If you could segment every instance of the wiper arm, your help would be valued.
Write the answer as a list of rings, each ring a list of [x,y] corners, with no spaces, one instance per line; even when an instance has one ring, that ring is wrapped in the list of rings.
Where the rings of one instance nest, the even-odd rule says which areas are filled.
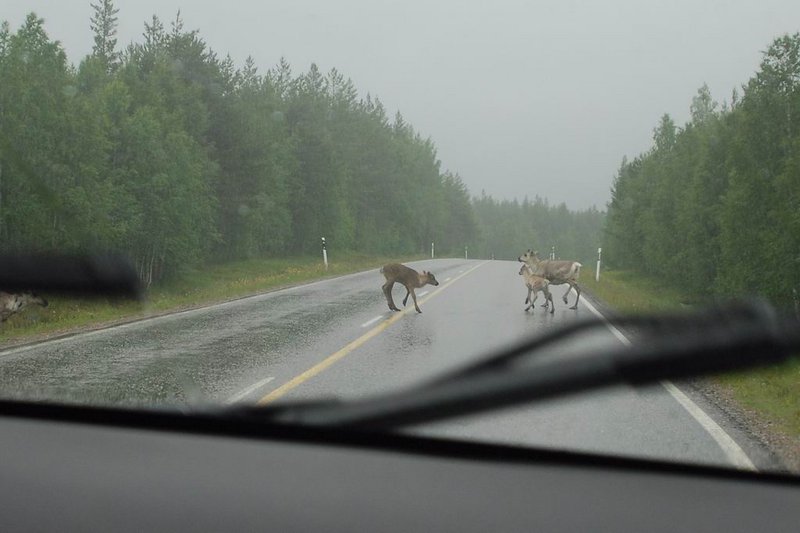
[[[577,323],[545,336],[525,341],[490,358],[406,391],[351,402],[320,402],[278,405],[273,407],[241,409],[237,411],[279,422],[376,430],[385,430],[468,414],[472,414],[621,383],[638,385],[660,381],[728,371],[782,362],[800,350],[800,326],[796,319],[779,317],[771,306],[763,301],[713,309],[699,313],[657,317],[625,317],[608,320],[614,326],[637,325],[642,333],[637,343],[579,357],[543,362],[533,367],[509,367],[533,350],[539,351],[575,332],[606,326],[605,321],[595,320]]]

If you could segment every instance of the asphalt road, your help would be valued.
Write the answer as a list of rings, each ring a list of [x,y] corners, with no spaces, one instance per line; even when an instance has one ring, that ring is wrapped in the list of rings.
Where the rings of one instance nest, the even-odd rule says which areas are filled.
[[[578,310],[570,310],[559,300],[565,288],[555,287],[556,312],[553,316],[540,307],[524,313],[525,291],[515,262],[443,259],[413,263],[414,268],[433,270],[441,285],[417,290],[423,314],[419,315],[411,307],[401,314],[389,312],[380,289],[383,279],[377,270],[315,283],[214,306],[0,352],[0,395],[5,397],[119,405],[133,405],[283,401],[333,396],[356,397],[403,387],[481,357],[513,341],[597,313],[583,296]],[[767,451],[690,388],[664,384],[637,389],[622,386],[578,396],[416,428],[414,432],[487,441],[762,469],[776,466]],[[558,352],[557,357],[568,357],[577,349],[622,343],[619,332],[604,330],[582,337]],[[404,292],[395,285],[395,301],[399,306]]]

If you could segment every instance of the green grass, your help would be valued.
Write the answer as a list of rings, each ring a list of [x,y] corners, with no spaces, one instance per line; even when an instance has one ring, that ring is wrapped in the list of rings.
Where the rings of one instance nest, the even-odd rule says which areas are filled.
[[[48,297],[50,305],[46,308],[34,306],[11,318],[0,327],[0,346],[12,342],[69,332],[78,329],[99,327],[121,321],[228,300],[297,284],[378,267],[387,262],[399,259],[351,253],[338,257],[332,256],[327,272],[319,258],[257,259],[212,266],[184,273],[181,278],[152,288],[143,303],[99,300],[70,299],[59,297]],[[422,258],[405,257],[405,261]]]
[[[800,436],[800,357],[780,366],[725,375],[713,378],[717,385],[727,388],[741,405],[755,411],[761,417],[785,433],[796,437]],[[657,280],[626,271],[601,272],[601,281],[595,282],[593,275],[582,278],[581,283],[588,291],[617,311],[636,313],[667,311],[681,309],[687,306],[701,303],[701,301]]]
[[[800,437],[800,357],[795,360],[777,367],[727,375],[721,377],[716,380],[721,384],[731,388],[737,401],[762,415],[784,432],[795,437]]]
[[[599,282],[595,282],[594,273],[582,274],[580,284],[597,297],[619,312],[632,313],[652,313],[681,309],[697,301],[677,290],[671,285],[627,271],[608,271],[601,273],[601,278]]]

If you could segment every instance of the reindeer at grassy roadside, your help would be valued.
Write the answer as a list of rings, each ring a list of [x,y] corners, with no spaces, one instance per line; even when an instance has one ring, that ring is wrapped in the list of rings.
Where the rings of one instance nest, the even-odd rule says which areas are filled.
[[[39,305],[46,308],[49,305],[46,299],[32,292],[22,292],[12,293],[0,291],[0,322],[4,322],[12,316],[21,312],[22,310],[31,305]]]

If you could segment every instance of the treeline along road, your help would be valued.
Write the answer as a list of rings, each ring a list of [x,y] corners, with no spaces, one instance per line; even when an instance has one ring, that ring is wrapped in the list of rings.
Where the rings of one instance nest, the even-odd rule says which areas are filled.
[[[131,255],[146,285],[205,263],[254,258],[316,254],[323,235],[332,250],[359,251],[377,255],[425,253],[434,241],[439,254],[463,255],[466,246],[474,257],[510,257],[539,238],[559,244],[559,252],[572,257],[597,247],[603,214],[595,209],[575,213],[539,198],[517,202],[497,201],[485,195],[474,201],[458,175],[441,167],[433,140],[420,133],[398,113],[390,116],[380,98],[360,92],[351,80],[334,68],[324,72],[315,65],[297,74],[285,60],[262,74],[251,59],[239,66],[209,48],[199,33],[185,28],[179,16],[167,25],[155,17],[144,25],[142,39],[123,48],[114,39],[119,16],[111,0],[97,3],[92,19],[94,50],[77,65],[69,65],[64,49],[47,35],[45,21],[32,13],[19,28],[0,27],[0,227],[0,241],[4,250],[118,250]]]

